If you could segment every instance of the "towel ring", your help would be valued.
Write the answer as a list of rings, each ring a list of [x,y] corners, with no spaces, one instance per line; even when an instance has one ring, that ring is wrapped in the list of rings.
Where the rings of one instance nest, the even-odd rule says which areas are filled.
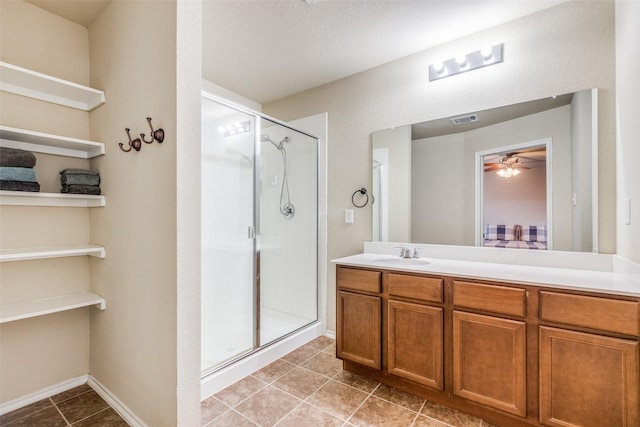
[[[360,189],[355,191],[352,195],[352,203],[355,207],[359,208],[363,208],[364,207],[368,204],[369,200],[369,196],[365,187]],[[357,198],[356,200],[356,196],[358,196]]]

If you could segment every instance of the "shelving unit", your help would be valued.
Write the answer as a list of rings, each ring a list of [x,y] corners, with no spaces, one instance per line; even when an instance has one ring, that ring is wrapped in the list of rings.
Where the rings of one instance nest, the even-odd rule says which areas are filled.
[[[0,126],[0,147],[14,148],[43,153],[87,159],[96,157],[105,154],[105,145],[99,142],[67,137],[4,126]]]
[[[105,102],[105,92],[3,62],[0,62],[0,90],[85,111],[91,111]],[[0,126],[0,146],[62,156],[89,159],[105,154],[105,147],[103,143],[5,126]],[[0,306],[0,323],[10,322],[88,306],[96,306],[104,311],[106,304],[105,299],[92,292],[84,290],[75,293],[45,298],[39,298],[19,303]],[[101,207],[107,205],[105,195],[86,195],[51,193],[8,191],[0,191],[0,206],[55,207],[73,207],[86,208]],[[46,247],[37,247],[0,250],[0,262],[14,262],[65,257],[86,256],[106,258],[105,247],[95,245],[83,244]]]
[[[65,257],[82,256],[87,255],[102,258],[106,258],[106,251],[104,247],[95,245],[67,245],[63,246],[57,246],[33,248],[7,249],[0,250],[0,262],[23,261],[41,259]]]
[[[85,307],[90,306],[95,306],[101,310],[105,310],[106,306],[105,299],[91,292],[79,292],[66,295],[41,299],[20,303],[0,306],[0,323],[4,323],[19,320]]]
[[[102,207],[106,205],[106,197],[103,195],[82,195],[59,193],[19,192],[21,191],[4,191],[0,190],[0,206],[38,206],[61,207],[83,207],[87,208],[96,207]]]
[[[105,93],[102,91],[27,69],[0,61],[0,90],[17,94],[86,111],[90,111],[105,103]]]

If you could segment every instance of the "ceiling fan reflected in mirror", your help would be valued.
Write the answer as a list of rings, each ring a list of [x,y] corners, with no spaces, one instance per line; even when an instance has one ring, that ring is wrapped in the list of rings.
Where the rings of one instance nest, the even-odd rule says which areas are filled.
[[[498,153],[491,155],[485,156],[484,171],[487,172],[496,171],[497,175],[504,178],[509,178],[517,176],[523,170],[531,169],[533,167],[544,167],[546,164],[546,150],[534,149],[530,151],[523,151],[503,153]]]

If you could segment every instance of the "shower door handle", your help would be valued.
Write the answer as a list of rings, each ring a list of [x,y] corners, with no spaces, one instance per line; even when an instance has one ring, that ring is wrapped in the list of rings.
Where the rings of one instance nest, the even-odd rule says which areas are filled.
[[[248,238],[253,239],[255,239],[256,238],[255,227],[251,226],[248,226]]]

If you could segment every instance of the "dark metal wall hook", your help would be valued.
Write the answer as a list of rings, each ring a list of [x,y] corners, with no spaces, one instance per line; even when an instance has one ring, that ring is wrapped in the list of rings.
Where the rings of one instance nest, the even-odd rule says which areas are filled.
[[[130,130],[131,129],[127,128],[125,130],[127,134],[129,141],[128,143],[129,147],[128,149],[125,149],[123,143],[119,143],[119,146],[122,151],[127,152],[131,151],[133,149],[137,151],[140,151],[141,147],[141,142],[139,138],[137,138],[133,140],[131,139]]]
[[[158,143],[162,143],[164,139],[164,131],[165,130],[161,129],[154,130],[151,121],[152,121],[151,117],[147,117],[147,119],[150,129],[150,133],[151,139],[150,141],[146,141],[144,133],[141,133],[140,135],[142,139],[145,143],[150,144],[154,142],[154,140],[158,142]]]

